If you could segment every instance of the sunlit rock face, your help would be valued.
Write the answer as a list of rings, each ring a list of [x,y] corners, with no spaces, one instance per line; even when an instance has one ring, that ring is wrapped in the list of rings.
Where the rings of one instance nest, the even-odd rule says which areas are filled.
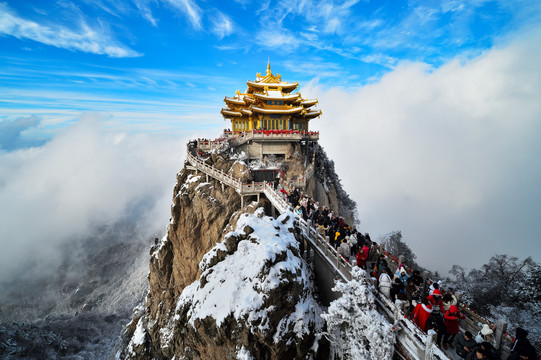
[[[199,359],[246,359],[327,358],[328,343],[320,338],[323,326],[309,267],[301,255],[293,224],[293,214],[284,214],[276,219],[269,216],[269,207],[264,198],[241,209],[240,197],[233,189],[186,166],[179,172],[174,192],[170,223],[167,235],[151,249],[149,282],[150,287],[144,306],[135,309],[132,321],[123,335],[123,345],[116,356],[132,359],[174,358]],[[353,219],[355,205],[342,190],[332,165],[319,147],[296,146],[292,151],[298,154],[275,166],[282,166],[287,171],[303,171],[307,163],[313,161],[316,150],[315,172],[307,185],[307,192],[324,206],[335,206],[346,219]],[[239,177],[249,173],[241,155],[228,152],[207,157],[207,163]]]

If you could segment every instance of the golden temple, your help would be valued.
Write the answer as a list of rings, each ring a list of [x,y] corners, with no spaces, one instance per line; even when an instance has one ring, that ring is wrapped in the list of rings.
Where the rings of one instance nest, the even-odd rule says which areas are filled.
[[[273,75],[268,62],[265,77],[258,73],[255,81],[247,80],[248,89],[243,94],[238,89],[234,97],[224,97],[226,107],[221,110],[224,119],[230,119],[232,123],[231,129],[236,132],[255,130],[294,130],[309,131],[309,120],[321,115],[322,111],[310,108],[318,103],[317,99],[309,100],[302,98],[300,92],[292,93],[298,88],[298,83],[282,82],[280,74]]]

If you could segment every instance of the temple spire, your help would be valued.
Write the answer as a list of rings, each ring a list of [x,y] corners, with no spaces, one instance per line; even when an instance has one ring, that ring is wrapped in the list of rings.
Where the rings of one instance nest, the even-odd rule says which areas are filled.
[[[266,75],[270,75],[271,74],[270,65],[270,56],[268,59],[267,70]]]

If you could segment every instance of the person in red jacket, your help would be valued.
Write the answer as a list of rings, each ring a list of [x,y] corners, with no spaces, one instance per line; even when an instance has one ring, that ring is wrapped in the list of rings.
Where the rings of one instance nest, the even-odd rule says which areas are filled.
[[[455,305],[451,305],[449,309],[445,312],[444,316],[446,331],[443,337],[442,344],[445,350],[449,346],[454,349],[453,341],[456,335],[459,331],[459,319],[463,319],[466,317],[460,313],[458,307]]]
[[[439,307],[440,310],[442,314],[444,313],[444,309],[443,304],[441,291],[438,289],[434,289],[432,295],[428,296],[428,300],[429,300],[433,307]]]
[[[360,248],[356,256],[357,264],[357,265],[363,269],[366,269],[366,265],[368,257],[369,250],[368,245],[367,247],[366,244],[361,248]]]
[[[356,256],[356,258],[357,266],[361,268],[361,269],[365,269],[366,263],[366,262],[364,259],[364,253],[362,248],[360,248],[357,253]]]
[[[427,327],[426,322],[430,316],[432,312],[432,306],[427,298],[423,298],[422,302],[418,304],[414,309],[411,314],[411,318],[413,322],[414,322],[425,332],[427,331]]]

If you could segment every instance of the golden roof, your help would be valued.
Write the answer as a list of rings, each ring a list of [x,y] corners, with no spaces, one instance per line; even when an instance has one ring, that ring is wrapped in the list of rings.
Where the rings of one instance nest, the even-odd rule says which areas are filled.
[[[307,120],[320,115],[322,111],[308,109],[318,103],[317,99],[303,99],[300,92],[292,93],[298,86],[298,82],[290,83],[282,81],[280,74],[273,74],[270,67],[270,62],[268,62],[265,77],[257,72],[255,81],[247,81],[248,88],[244,94],[237,90],[234,97],[225,97],[224,101],[227,107],[220,111],[225,118],[233,118],[252,119],[252,116],[273,115],[288,115],[294,119],[303,119]]]

